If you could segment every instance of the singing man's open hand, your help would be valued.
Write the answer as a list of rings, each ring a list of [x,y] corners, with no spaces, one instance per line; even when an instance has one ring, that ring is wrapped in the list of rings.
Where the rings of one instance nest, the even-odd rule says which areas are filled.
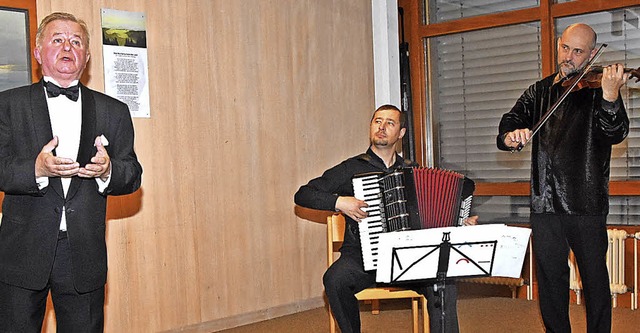
[[[79,173],[79,164],[74,160],[69,158],[54,156],[52,152],[58,146],[58,137],[54,135],[54,138],[46,144],[36,158],[35,165],[35,174],[36,178],[41,177],[71,177]]]
[[[85,178],[100,178],[105,182],[108,178],[110,171],[111,165],[110,158],[102,141],[102,135],[95,138],[94,144],[97,148],[97,152],[95,156],[91,158],[91,162],[84,167],[79,169],[78,176]]]

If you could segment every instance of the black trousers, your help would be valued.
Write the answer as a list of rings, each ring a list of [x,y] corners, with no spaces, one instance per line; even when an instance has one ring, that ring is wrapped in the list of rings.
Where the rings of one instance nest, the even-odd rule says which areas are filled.
[[[573,250],[581,277],[586,309],[587,333],[611,332],[611,302],[608,272],[606,266],[606,255],[608,244],[608,239],[606,229],[606,216],[568,216],[545,214],[531,214],[531,222],[533,237],[533,249],[536,262],[536,274],[538,281],[540,308],[543,321],[547,332],[571,332],[569,316],[569,273],[568,260],[569,248]]]
[[[345,233],[345,241],[339,258],[328,268],[323,277],[323,282],[330,307],[342,333],[357,333],[361,331],[361,325],[358,300],[354,295],[367,288],[375,285],[375,272],[364,272],[362,257],[359,246],[359,241],[355,235],[356,231],[347,226]],[[431,332],[437,333],[442,331],[441,309],[438,305],[440,297],[434,294],[433,284],[425,283],[417,286],[402,286],[410,287],[425,296],[428,300],[427,304]],[[457,311],[457,291],[455,283],[445,285],[445,333],[459,333]]]
[[[75,290],[71,270],[71,254],[66,232],[60,232],[54,262],[48,285],[44,290],[30,290],[0,282],[0,332],[39,333],[42,328],[46,307],[47,297],[50,291],[56,317],[57,329],[58,333],[75,332],[103,332],[105,291],[104,287],[87,293],[79,293]]]

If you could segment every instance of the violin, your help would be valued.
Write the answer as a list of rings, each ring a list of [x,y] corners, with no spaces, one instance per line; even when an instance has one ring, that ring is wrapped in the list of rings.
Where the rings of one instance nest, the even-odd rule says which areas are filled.
[[[571,92],[574,92],[584,88],[600,88],[603,69],[603,66],[594,65],[586,72],[574,86],[575,81],[578,76],[564,80],[561,85],[565,88],[573,86],[573,87]],[[630,68],[624,68],[624,73],[630,73],[630,78],[635,77],[635,82],[640,82],[640,67],[636,69]]]
[[[596,88],[601,86],[601,80],[603,68],[602,66],[595,66],[593,65],[608,45],[603,43],[598,49],[596,53],[587,63],[585,67],[571,78],[565,80],[561,84],[565,89],[564,93],[559,98],[548,110],[535,125],[531,131],[530,138],[527,142],[530,142],[540,129],[557,109],[560,105],[571,92],[579,90],[586,87]],[[629,69],[625,68],[623,72],[629,73],[636,78],[636,82],[638,82],[640,78],[640,68],[636,69]],[[524,148],[525,144],[520,143],[512,152],[516,151],[520,151]]]

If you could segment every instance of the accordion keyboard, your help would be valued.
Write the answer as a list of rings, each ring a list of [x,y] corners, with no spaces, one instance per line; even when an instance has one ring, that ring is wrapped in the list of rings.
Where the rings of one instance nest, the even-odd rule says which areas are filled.
[[[378,181],[381,174],[370,174],[363,177],[353,179],[354,197],[367,203],[368,207],[361,209],[369,214],[368,216],[360,221],[358,225],[362,248],[364,267],[367,271],[376,269],[377,265],[379,234],[385,232],[384,219],[384,214],[381,196],[381,188]]]

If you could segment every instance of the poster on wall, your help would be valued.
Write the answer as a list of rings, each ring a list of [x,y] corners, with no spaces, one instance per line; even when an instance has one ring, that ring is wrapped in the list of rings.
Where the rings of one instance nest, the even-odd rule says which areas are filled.
[[[107,9],[101,9],[104,68],[105,93],[127,104],[132,117],[149,118],[150,114],[148,71],[145,14],[141,13]]]

